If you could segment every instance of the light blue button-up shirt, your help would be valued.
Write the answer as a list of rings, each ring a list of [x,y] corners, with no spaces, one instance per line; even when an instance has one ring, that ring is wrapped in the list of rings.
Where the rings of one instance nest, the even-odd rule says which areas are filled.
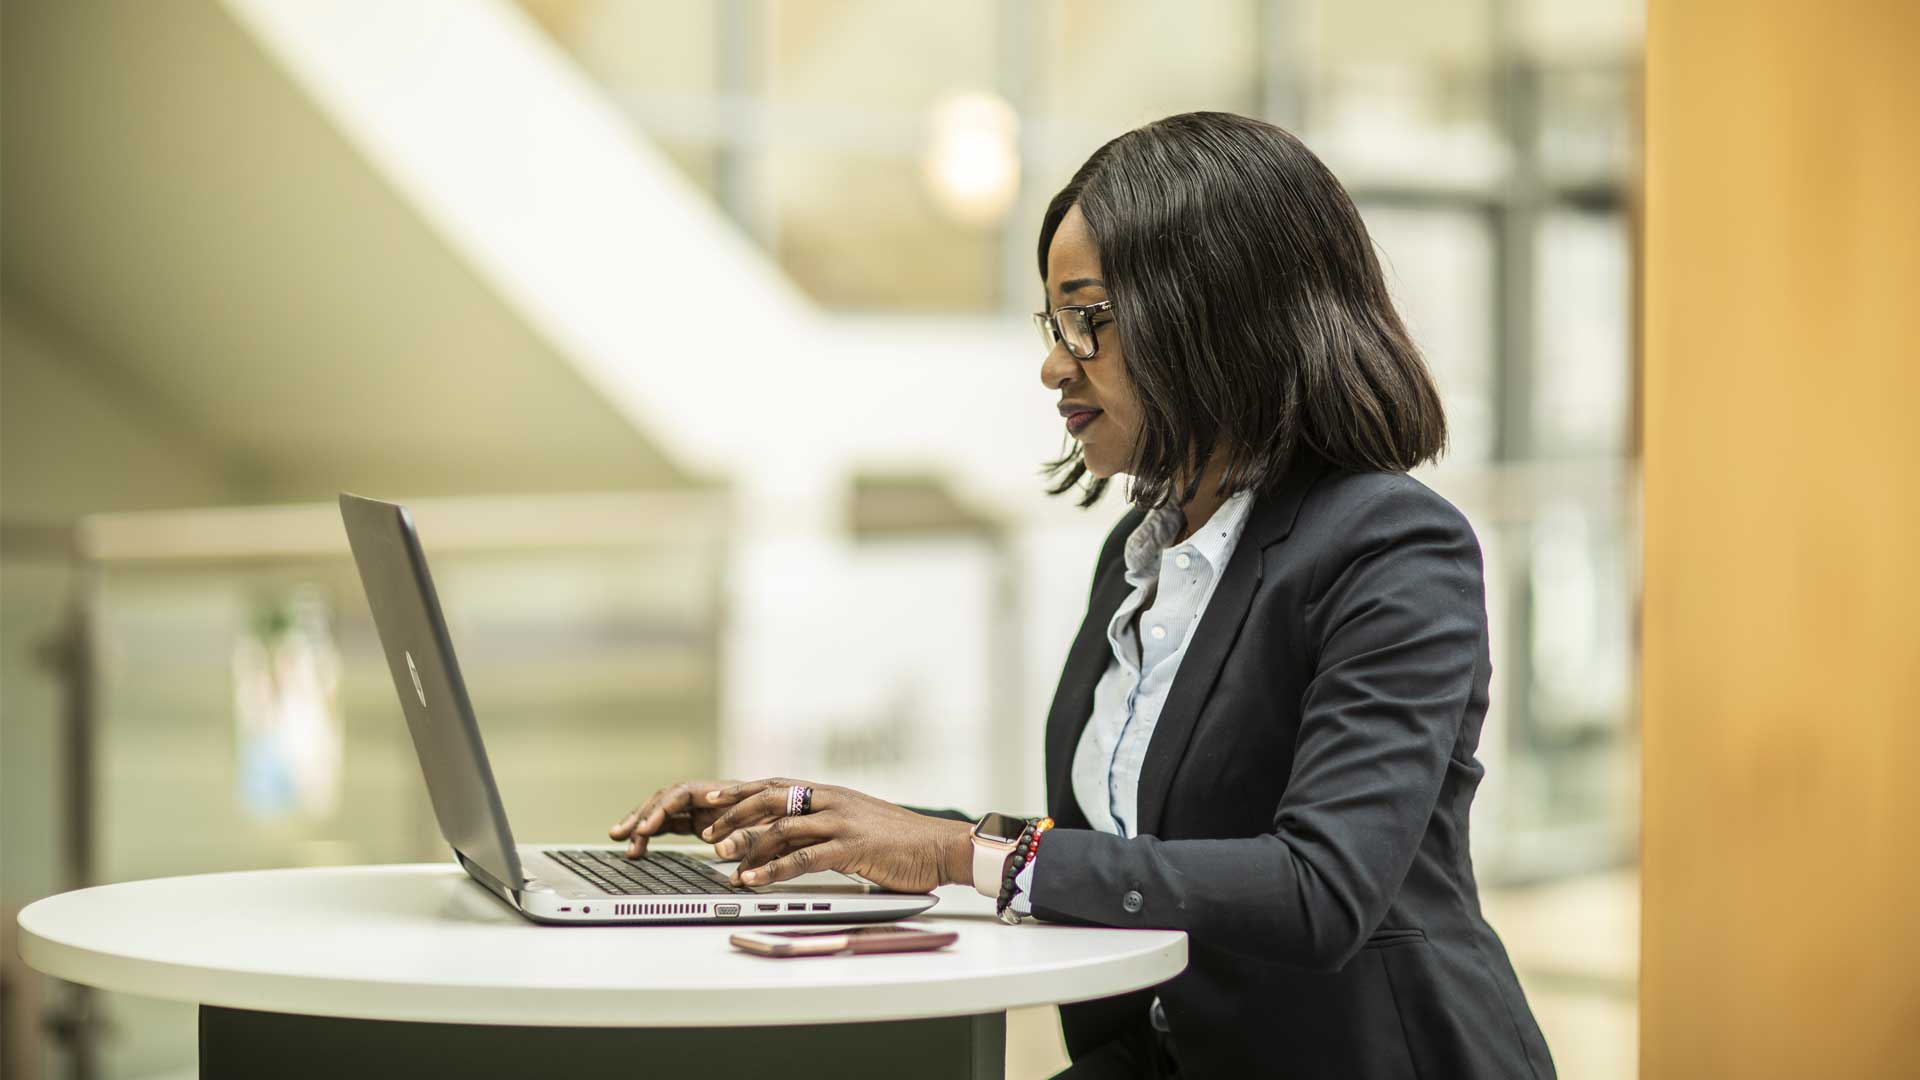
[[[1138,784],[1147,749],[1187,647],[1244,530],[1253,495],[1244,492],[1230,497],[1186,542],[1168,547],[1185,522],[1177,507],[1151,510],[1124,544],[1125,579],[1134,588],[1117,608],[1106,631],[1113,658],[1095,688],[1091,715],[1078,744],[1070,772],[1077,803],[1094,829],[1127,837],[1138,835]],[[1023,867],[1013,907],[1021,913],[1029,913],[1033,870]]]

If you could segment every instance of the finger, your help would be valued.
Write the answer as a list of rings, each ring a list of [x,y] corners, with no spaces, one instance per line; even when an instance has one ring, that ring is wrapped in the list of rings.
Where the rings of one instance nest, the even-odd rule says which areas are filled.
[[[733,782],[720,782],[713,784],[707,792],[701,792],[701,804],[710,807],[729,807],[738,801],[760,793],[773,780],[733,780]]]
[[[729,785],[718,781],[701,780],[684,782],[657,791],[609,831],[613,839],[629,839],[628,856],[636,857],[647,849],[647,837],[663,832],[692,833],[696,823],[689,816],[695,809],[706,815],[717,812],[710,809],[713,794]],[[703,827],[710,822],[709,818],[698,823]]]
[[[737,829],[784,816],[786,809],[786,789],[768,788],[731,806],[700,835],[709,842],[717,843]]]
[[[649,813],[642,817],[642,828],[650,832],[658,832],[663,828],[668,817],[686,814],[697,808],[714,806],[715,791],[723,790],[725,786],[715,781],[701,780],[684,782],[664,790],[657,795]]]
[[[651,816],[655,819],[664,820],[665,816],[682,814],[697,810],[715,809],[730,805],[732,801],[724,793],[740,786],[721,781],[702,780],[688,781],[666,790],[665,795],[654,808]]]
[[[677,793],[684,791],[687,785],[683,784],[658,790],[646,800],[624,821],[609,832],[616,839],[628,839],[626,856],[636,859],[647,850],[647,838],[669,823],[665,808],[671,806]]]
[[[783,786],[788,782],[778,778],[768,778],[731,784],[707,793],[708,806],[730,806],[774,786]]]
[[[628,837],[642,815],[643,810],[646,804],[642,803],[612,825],[609,830],[609,836],[614,839],[624,839]]]
[[[747,857],[742,858],[734,868],[731,876],[732,884],[747,884],[747,876],[778,859],[789,855],[794,851],[835,841],[828,839],[804,838],[789,837],[784,843],[766,840],[754,847]]]
[[[667,816],[658,832],[677,834],[687,834],[692,832],[692,824],[687,813]],[[636,858],[645,853],[648,847],[649,837],[636,831],[630,838],[627,847],[627,856]]]
[[[742,829],[729,836],[716,845],[716,854],[724,860],[737,859],[742,870],[763,863],[793,847],[835,837],[838,831],[838,821],[817,815],[781,817],[764,826]]]
[[[640,821],[639,830],[651,835],[660,831],[669,816],[685,812],[691,805],[695,797],[693,789],[696,785],[684,782],[666,789],[657,797],[649,811]]]
[[[651,813],[652,809],[668,790],[663,788],[655,791],[609,829],[609,836],[615,839],[627,839]]]
[[[784,853],[792,846],[788,841],[788,837],[771,835],[771,825],[739,830],[716,847],[716,854],[722,860],[735,860],[738,864],[733,868],[732,879],[737,885],[742,870],[767,861]]]
[[[798,848],[758,868],[747,871],[741,875],[743,883],[757,886],[783,881],[817,870],[839,869],[847,853],[847,844],[841,840],[830,840]]]

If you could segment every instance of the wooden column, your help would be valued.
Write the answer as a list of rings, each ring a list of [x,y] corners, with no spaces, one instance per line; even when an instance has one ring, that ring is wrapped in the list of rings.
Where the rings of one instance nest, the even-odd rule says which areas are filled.
[[[1920,4],[1907,0],[1821,4],[1775,0],[1650,0],[1646,95],[1645,451],[1643,1075],[1650,1078],[1920,1076]]]

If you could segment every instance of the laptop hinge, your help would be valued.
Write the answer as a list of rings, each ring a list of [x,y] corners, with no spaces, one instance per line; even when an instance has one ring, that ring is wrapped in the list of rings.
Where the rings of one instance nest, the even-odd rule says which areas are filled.
[[[455,855],[460,864],[474,879],[517,909],[521,906],[518,901],[517,890],[509,887],[489,873],[475,861],[468,858],[456,848]]]

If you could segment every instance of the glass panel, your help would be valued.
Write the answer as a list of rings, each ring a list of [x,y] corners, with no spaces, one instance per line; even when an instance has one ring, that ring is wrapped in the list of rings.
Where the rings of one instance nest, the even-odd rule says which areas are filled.
[[[1258,113],[1262,86],[1259,5],[1249,0],[1183,5],[1144,0],[1068,0],[1048,8],[1052,15],[1035,28],[1044,45],[1034,63],[1038,78],[1032,106],[1045,137],[1042,172],[1070,171],[1101,144],[1129,128],[1175,113],[1203,109]]]
[[[1506,171],[1509,155],[1498,129],[1494,55],[1496,25],[1492,0],[1445,0],[1437,3],[1407,4],[1391,0],[1363,0],[1357,3],[1315,3],[1310,48],[1302,52],[1311,65],[1302,135],[1350,186],[1484,189],[1496,184]]]
[[[522,0],[521,6],[546,29],[608,94],[696,184],[710,195],[718,195],[720,153],[731,118],[722,101],[725,79],[721,4],[639,4],[616,0]]]
[[[1494,502],[1507,502],[1520,512],[1501,521],[1494,507],[1462,502],[1481,535],[1487,565],[1489,617],[1494,659],[1494,698],[1479,756],[1489,769],[1475,813],[1481,872],[1488,883],[1539,880],[1609,867],[1631,858],[1637,819],[1637,735],[1632,691],[1634,664],[1632,624],[1638,568],[1631,552],[1638,525],[1624,504],[1624,471],[1582,469],[1538,483],[1536,489],[1580,492],[1575,498],[1549,498],[1528,510],[1526,494],[1512,489]]]
[[[1012,275],[1009,296],[1037,296],[1041,290],[1034,252],[1045,205],[1092,152],[1111,138],[1143,123],[1182,111],[1209,109],[1259,114],[1262,88],[1261,4],[1249,0],[1185,5],[1139,0],[1069,0],[1055,5],[1035,5],[1030,32],[1038,54],[1029,58],[1032,79],[1024,141],[1027,182],[1008,221],[1006,273]]]
[[[1493,243],[1485,216],[1464,210],[1414,210],[1362,205],[1361,211],[1376,247],[1394,301],[1439,386],[1449,421],[1450,447],[1445,463],[1463,464],[1487,461],[1495,444],[1496,394],[1492,341],[1493,279]]]
[[[998,9],[993,4],[904,4],[889,0],[775,0],[764,5],[767,69],[765,91],[768,99],[783,105],[836,106],[880,113],[922,115],[956,90],[992,90],[997,84]]]
[[[998,96],[997,9],[990,4],[904,5],[873,0],[789,1],[766,5],[763,142],[755,150],[756,188],[776,257],[815,299],[834,307],[944,311],[994,307],[999,302],[999,225],[1019,183],[1018,120]]]
[[[1609,60],[1638,57],[1645,39],[1646,4],[1640,0],[1520,0],[1508,3],[1515,42],[1531,60],[1552,65],[1575,65],[1600,59]]]
[[[773,188],[776,252],[785,270],[818,301],[831,307],[944,311],[990,308],[998,304],[1000,241],[996,231],[967,227],[943,215],[928,195],[925,177],[919,162],[882,155],[781,146],[767,153],[764,166]]]
[[[104,881],[254,866],[430,860],[446,857],[355,570],[345,560],[242,569],[117,569],[103,574],[95,602],[103,711],[98,734],[99,874]],[[703,555],[649,552],[434,556],[436,583],[507,807],[523,837],[568,837],[675,776],[712,766],[717,712],[713,647],[715,564]],[[303,652],[330,656],[339,766],[330,798],[262,800],[250,777],[325,777],[311,749],[325,740],[250,740],[235,714],[299,713],[300,694],[283,691],[273,709],[249,705],[261,625],[284,612],[305,613],[293,622],[314,628],[309,647],[273,651],[283,685]],[[172,838],[165,846],[147,842],[155,829]],[[249,762],[249,744],[265,760]]]
[[[1623,61],[1609,64],[1547,69],[1540,76],[1540,168],[1550,184],[1560,188],[1599,187],[1603,190],[1623,186],[1631,176],[1635,152],[1634,107],[1633,99],[1635,71]]]
[[[1619,214],[1553,211],[1543,217],[1536,238],[1535,322],[1532,391],[1532,434],[1536,453],[1542,457],[1621,455],[1629,446],[1630,344],[1630,253],[1625,221]]]

